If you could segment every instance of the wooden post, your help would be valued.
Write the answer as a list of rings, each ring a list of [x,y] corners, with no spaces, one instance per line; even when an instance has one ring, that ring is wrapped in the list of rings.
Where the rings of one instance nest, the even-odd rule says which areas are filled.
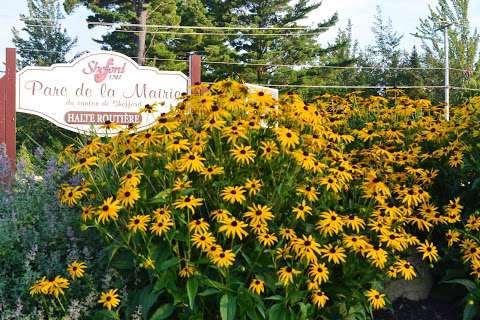
[[[4,76],[0,80],[0,144],[5,144],[8,158],[13,170],[15,170],[16,158],[16,48],[6,48],[6,71]]]
[[[193,53],[189,55],[189,74],[190,82],[191,86],[197,86],[201,84],[201,56],[197,54]],[[192,89],[192,94],[200,94],[204,91],[200,89],[194,89],[193,91]]]

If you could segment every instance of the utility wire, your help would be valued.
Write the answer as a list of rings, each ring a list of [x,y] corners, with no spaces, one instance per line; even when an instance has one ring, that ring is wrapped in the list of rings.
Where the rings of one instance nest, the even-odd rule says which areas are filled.
[[[192,26],[170,25],[141,24],[126,23],[104,22],[87,22],[88,25],[107,26],[132,27],[154,28],[175,29],[194,29],[217,30],[307,30],[311,27],[260,27],[236,26]],[[331,27],[317,27],[314,29],[322,29],[327,30]]]
[[[326,65],[290,64],[277,64],[255,63],[234,62],[220,61],[211,61],[205,60],[201,63],[210,64],[237,65],[244,66],[257,66],[280,67],[291,67],[310,68],[333,69],[360,69],[373,70],[378,69],[377,67],[361,66],[330,66]],[[444,70],[444,68],[432,67],[388,67],[384,70]],[[157,58],[143,58],[146,60],[169,61],[178,62],[188,62],[188,59]],[[60,53],[65,53],[60,51],[37,49],[18,49],[18,51],[23,51]],[[450,70],[464,72],[468,72],[468,70],[458,69],[454,68],[450,68]],[[136,57],[130,56],[131,59],[137,59],[141,57]]]
[[[132,30],[116,29],[111,32],[131,33],[135,33],[144,32],[151,34],[164,34],[169,35],[167,34],[178,35],[203,35],[214,36],[218,35],[223,36],[235,36],[239,37],[244,36],[300,36],[306,36],[317,35],[321,33],[321,32],[294,33],[240,33],[242,32],[236,33],[230,33],[208,32],[195,32],[173,31],[152,31],[144,30],[146,31],[138,30]]]

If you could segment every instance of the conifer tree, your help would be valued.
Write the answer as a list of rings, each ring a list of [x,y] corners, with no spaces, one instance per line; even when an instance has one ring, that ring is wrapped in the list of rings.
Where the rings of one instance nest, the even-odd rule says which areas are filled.
[[[23,67],[31,65],[47,66],[52,64],[65,62],[65,55],[75,46],[77,39],[72,39],[61,25],[60,21],[63,17],[58,0],[27,0],[28,11],[28,15],[20,15],[26,25],[20,30],[26,34],[25,38],[18,29],[12,27],[13,38],[13,42],[18,50],[20,58],[18,66]]]

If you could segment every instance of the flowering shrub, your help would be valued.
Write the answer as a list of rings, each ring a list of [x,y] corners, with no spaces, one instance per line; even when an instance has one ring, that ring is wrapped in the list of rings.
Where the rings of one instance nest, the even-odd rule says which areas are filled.
[[[106,239],[112,265],[130,279],[123,296],[113,287],[98,298],[110,318],[127,318],[140,306],[144,316],[153,319],[180,318],[264,319],[326,319],[369,318],[373,309],[382,309],[388,302],[382,288],[383,280],[401,278],[409,280],[418,276],[411,258],[418,254],[427,264],[439,260],[439,245],[432,237],[447,230],[445,246],[461,241],[465,261],[474,270],[480,270],[480,251],[475,240],[461,236],[454,228],[462,219],[462,205],[459,198],[442,199],[429,192],[441,167],[462,167],[469,146],[462,140],[478,117],[479,100],[454,108],[449,123],[444,120],[442,109],[425,100],[413,100],[394,90],[386,97],[360,97],[356,92],[343,97],[323,95],[308,104],[291,92],[278,101],[261,91],[251,93],[241,84],[228,80],[213,84],[204,94],[182,97],[174,110],[159,117],[152,128],[137,133],[132,125],[115,137],[104,139],[93,137],[83,145],[68,145],[61,157],[70,163],[70,171],[84,176],[80,183],[62,185],[60,200],[71,207],[81,204],[83,228],[97,230]],[[141,110],[147,118],[156,105],[152,105]],[[116,124],[106,123],[103,130],[110,130]]]

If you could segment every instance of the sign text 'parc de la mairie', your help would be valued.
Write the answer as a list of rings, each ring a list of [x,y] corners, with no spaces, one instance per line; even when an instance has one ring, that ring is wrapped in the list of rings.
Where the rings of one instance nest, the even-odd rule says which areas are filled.
[[[99,135],[105,135],[106,131],[97,126],[110,122],[121,125],[136,124],[139,129],[145,129],[154,124],[157,116],[163,112],[167,112],[178,102],[178,98],[188,90],[189,78],[181,72],[171,71],[160,71],[156,68],[140,66],[130,58],[117,52],[101,51],[86,54],[69,64],[56,64],[49,67],[26,67],[17,73],[16,108],[17,112],[29,113],[40,116],[63,128],[73,131],[86,134],[94,131]],[[160,103],[153,114],[139,114],[138,110],[147,104]],[[107,131],[109,135],[116,133],[119,129]]]

